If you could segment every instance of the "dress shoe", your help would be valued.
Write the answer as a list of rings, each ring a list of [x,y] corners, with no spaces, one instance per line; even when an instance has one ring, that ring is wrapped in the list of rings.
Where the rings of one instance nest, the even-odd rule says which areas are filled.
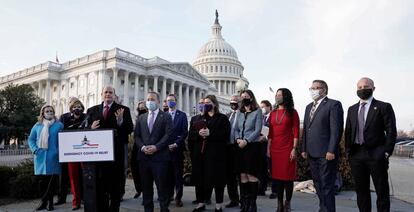
[[[137,192],[137,194],[136,192],[133,198],[136,199],[141,195],[141,192]]]
[[[260,193],[259,191],[257,195],[260,196],[266,196],[266,195],[265,191],[260,191]]]
[[[269,197],[269,199],[276,199],[277,198],[277,194],[275,193],[271,193]]]
[[[175,202],[177,203],[175,204],[177,208],[178,207],[183,207],[183,202],[180,200],[176,200]]]
[[[192,203],[193,204],[198,204],[198,201],[197,200],[193,200]]]
[[[46,201],[42,201],[39,205],[35,210],[38,211],[46,209],[47,203]]]
[[[239,206],[239,203],[235,201],[232,201],[226,205],[225,206],[226,208],[230,208]]]
[[[63,199],[58,199],[58,201],[53,204],[56,205],[61,205],[66,203],[67,202]]]
[[[205,210],[206,208],[204,204],[202,207],[197,208],[193,209],[193,212],[200,212]]]
[[[223,211],[222,208],[216,209],[218,208],[215,208],[215,212],[222,212]]]
[[[81,206],[79,205],[74,205],[76,206],[72,206],[72,210],[75,211],[75,210],[79,210]]]

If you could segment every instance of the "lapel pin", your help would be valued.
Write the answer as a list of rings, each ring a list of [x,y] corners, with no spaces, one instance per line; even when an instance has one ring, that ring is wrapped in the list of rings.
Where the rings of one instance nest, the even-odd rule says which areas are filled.
[[[377,107],[374,107],[374,110],[377,110]]]

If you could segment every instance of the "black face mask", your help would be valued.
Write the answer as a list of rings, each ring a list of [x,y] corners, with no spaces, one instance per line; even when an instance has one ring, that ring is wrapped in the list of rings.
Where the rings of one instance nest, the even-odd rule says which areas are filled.
[[[230,103],[230,106],[232,110],[237,110],[239,107],[238,103]]]
[[[168,112],[169,110],[169,108],[168,107],[164,107],[163,110],[164,112]]]
[[[367,100],[368,98],[372,96],[373,92],[373,89],[371,88],[367,88],[369,89],[365,89],[357,90],[357,94],[359,98],[363,100]]]
[[[145,109],[141,109],[143,110],[138,110],[138,115],[141,115],[147,113],[147,110]]]
[[[252,100],[250,99],[243,99],[242,102],[244,106],[249,106],[251,104]]]
[[[78,116],[82,114],[83,110],[77,109],[76,108],[73,112],[73,114],[74,114]]]

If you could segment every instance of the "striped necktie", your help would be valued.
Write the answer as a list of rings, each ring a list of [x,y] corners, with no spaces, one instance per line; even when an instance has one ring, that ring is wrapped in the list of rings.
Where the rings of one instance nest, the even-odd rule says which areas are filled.
[[[313,119],[313,117],[315,113],[318,103],[319,102],[315,101],[314,100],[313,105],[310,112],[310,121],[314,120]]]

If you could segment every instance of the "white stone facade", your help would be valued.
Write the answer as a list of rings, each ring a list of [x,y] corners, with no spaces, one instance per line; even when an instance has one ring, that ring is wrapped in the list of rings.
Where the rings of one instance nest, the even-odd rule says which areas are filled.
[[[157,91],[164,100],[169,93],[175,93],[178,97],[178,108],[183,111],[191,115],[196,107],[199,98],[209,93],[215,93],[215,89],[211,87],[209,81],[201,74],[194,70],[190,64],[186,63],[173,63],[157,57],[147,59],[120,49],[115,48],[111,50],[105,50],[60,64],[49,62],[34,66],[0,78],[0,89],[11,83],[18,84],[30,84],[38,95],[45,100],[46,103],[51,104],[56,108],[57,114],[61,114],[68,111],[67,104],[69,97],[78,97],[84,104],[88,108],[101,102],[101,91],[103,86],[108,85],[112,85],[115,89],[121,103],[135,110],[138,101],[143,100],[148,91]]]

